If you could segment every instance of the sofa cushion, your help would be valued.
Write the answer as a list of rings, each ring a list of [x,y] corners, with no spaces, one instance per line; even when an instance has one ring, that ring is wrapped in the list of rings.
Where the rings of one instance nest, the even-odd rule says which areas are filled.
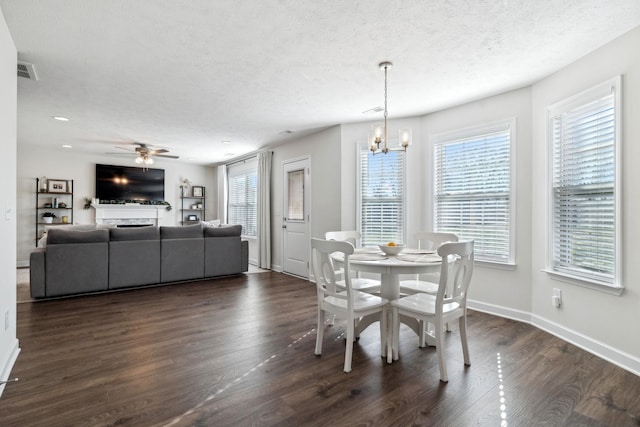
[[[194,224],[196,225],[182,226],[160,226],[160,235],[162,239],[173,239],[196,238],[203,237],[203,228],[201,224]]]
[[[126,241],[149,240],[159,240],[160,234],[158,227],[152,226],[147,226],[143,227],[121,228],[113,228],[109,230],[110,236],[110,241]]]
[[[86,243],[109,242],[109,231],[105,229],[101,230],[77,231],[79,230],[64,230],[50,229],[47,234],[47,245],[58,244]]]
[[[226,237],[241,236],[242,225],[222,225],[218,227],[204,227],[204,233],[205,237]]]

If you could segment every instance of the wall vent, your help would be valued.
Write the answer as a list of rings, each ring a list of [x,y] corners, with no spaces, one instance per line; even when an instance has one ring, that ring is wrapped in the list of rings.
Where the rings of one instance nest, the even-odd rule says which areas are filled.
[[[38,80],[34,65],[26,62],[18,61],[17,66],[17,73],[18,77],[22,77],[33,80]]]

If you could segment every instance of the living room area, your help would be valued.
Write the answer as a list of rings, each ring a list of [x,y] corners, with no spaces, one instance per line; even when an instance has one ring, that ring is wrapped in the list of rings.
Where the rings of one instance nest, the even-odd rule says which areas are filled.
[[[195,138],[188,154],[182,155],[180,130],[169,125],[161,142],[135,129],[113,131],[131,98],[122,92],[123,112],[105,109],[102,139],[74,137],[86,126],[72,116],[67,124],[51,118],[65,112],[65,91],[87,91],[87,98],[106,96],[101,87],[63,88],[47,107],[31,105],[23,96],[37,93],[39,82],[16,77],[16,61],[30,56],[37,66],[38,54],[20,48],[21,39],[11,25],[20,14],[10,0],[2,0],[0,26],[0,93],[0,139],[3,149],[0,166],[3,219],[0,223],[0,381],[12,379],[20,371],[20,381],[0,385],[0,419],[27,422],[1,404],[7,398],[15,411],[25,402],[43,406],[27,410],[33,425],[70,425],[314,425],[367,422],[372,425],[439,425],[500,424],[498,368],[511,376],[513,405],[506,412],[515,425],[533,419],[565,425],[633,425],[640,416],[640,333],[634,327],[640,302],[640,248],[634,236],[640,235],[640,200],[634,195],[640,174],[634,160],[640,157],[640,122],[634,119],[640,111],[640,16],[633,16],[624,31],[573,55],[566,63],[530,81],[504,85],[495,91],[459,94],[459,101],[409,114],[395,114],[406,102],[426,102],[420,87],[397,86],[405,76],[423,72],[397,50],[369,52],[365,64],[321,64],[326,76],[311,81],[298,73],[289,90],[301,95],[284,114],[275,107],[281,99],[270,87],[271,78],[322,51],[300,52],[293,45],[274,63],[232,84],[247,86],[256,93],[256,103],[270,97],[272,105],[237,121],[276,122],[262,134],[246,133],[256,146],[216,133],[214,142],[190,118],[180,117]],[[331,328],[322,358],[312,355],[316,316],[314,276],[287,274],[285,213],[287,209],[286,165],[301,160],[308,162],[308,236],[322,238],[327,231],[361,229],[361,162],[371,128],[383,111],[364,114],[341,94],[330,101],[357,111],[357,119],[327,116],[303,129],[299,109],[314,102],[302,95],[305,85],[324,87],[325,80],[342,80],[340,70],[362,69],[367,84],[351,81],[337,89],[346,94],[349,85],[372,95],[365,100],[373,106],[381,102],[383,76],[376,63],[390,58],[395,64],[389,72],[389,129],[412,129],[412,142],[404,155],[404,235],[406,245],[417,231],[434,229],[436,146],[444,138],[508,122],[511,139],[511,258],[501,264],[477,260],[469,294],[471,367],[463,367],[456,327],[448,339],[452,361],[449,385],[438,384],[434,349],[419,349],[404,329],[403,363],[383,364],[372,330],[365,331],[356,345],[353,372],[343,374],[344,328],[340,323]],[[149,167],[164,170],[164,199],[171,209],[164,209],[157,226],[180,227],[185,220],[184,186],[203,188],[202,205],[195,220],[228,222],[229,167],[266,151],[271,152],[269,240],[242,235],[248,249],[248,272],[227,277],[85,296],[33,302],[16,284],[25,284],[31,252],[36,248],[37,178],[73,182],[72,224],[96,226],[96,164],[137,167],[134,157],[114,155],[114,147],[138,140],[170,149],[179,159],[157,157]],[[548,118],[555,104],[618,78],[621,107],[617,222],[620,226],[615,281],[612,286],[591,286],[550,272],[550,158]],[[206,84],[198,102],[190,87],[167,88],[166,106],[183,103],[217,104],[206,112],[213,117],[238,103],[252,104],[250,98],[223,98]],[[147,105],[134,122],[147,125],[162,116],[163,105]],[[29,126],[54,134],[72,147],[41,143]],[[448,81],[430,86],[434,94],[458,92],[457,86]],[[195,51],[206,65],[213,66],[208,42]],[[97,101],[91,111],[75,113],[93,120],[104,112]],[[289,28],[281,16],[268,26],[274,33]],[[62,397],[64,416],[56,416],[56,390],[63,390]],[[168,8],[159,18],[166,28],[174,28]],[[98,78],[116,79],[120,74],[115,65]],[[164,91],[162,70],[158,71],[153,91]],[[270,265],[257,269],[266,246],[270,255]],[[560,306],[550,303],[557,289],[564,297]],[[496,1],[491,7],[512,9],[511,2]],[[153,19],[139,18],[158,35]],[[461,88],[465,85],[467,71],[456,75]],[[218,156],[215,161],[202,161],[208,150]],[[640,14],[630,1],[619,6]],[[41,84],[53,70],[42,67]],[[76,2],[67,2],[68,10],[84,7]],[[184,56],[171,57],[169,69]],[[40,373],[43,379],[30,378],[29,371]],[[198,26],[183,22],[180,31]],[[134,64],[147,72],[144,59]],[[244,5],[236,13],[252,15]],[[248,41],[234,40],[240,50]],[[349,24],[336,17],[340,28]]]

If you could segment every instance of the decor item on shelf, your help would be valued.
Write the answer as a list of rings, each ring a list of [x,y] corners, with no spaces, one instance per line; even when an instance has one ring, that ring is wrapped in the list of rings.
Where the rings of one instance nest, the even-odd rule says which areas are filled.
[[[67,208],[67,206],[65,202],[59,202],[58,205],[59,208]]]
[[[197,215],[188,215],[188,221],[198,221],[198,219]]]
[[[124,205],[129,204],[142,205],[165,206],[167,211],[171,211],[172,207],[170,203],[166,201],[148,200],[101,200],[96,198],[92,199],[85,197],[84,199],[85,203],[84,205],[84,209],[88,209],[92,207],[92,204],[99,204]]]
[[[57,180],[49,179],[48,182],[48,188],[49,192],[54,193],[66,193],[67,191],[67,181],[63,180]]]
[[[192,189],[192,196],[195,197],[204,197],[204,187],[200,186],[193,186]]]
[[[399,146],[390,148],[388,146],[388,137],[387,118],[388,114],[387,103],[387,71],[394,65],[390,62],[386,61],[379,64],[379,68],[384,71],[384,124],[373,124],[369,138],[370,149],[374,155],[378,153],[383,153],[385,154],[390,151],[406,151],[407,146],[409,146],[411,142],[411,129],[399,129]]]
[[[69,217],[67,216],[62,216],[61,220],[63,224],[68,224],[69,222]]]
[[[43,220],[43,222],[48,223],[52,223],[54,218],[56,218],[56,215],[52,212],[45,212],[42,214]]]
[[[41,179],[40,177],[40,187],[39,191],[42,192],[47,192],[48,188],[47,183],[47,179],[44,175]]]
[[[190,183],[191,182],[187,179],[189,178],[184,178],[182,182],[181,188],[182,190],[182,197],[188,197],[189,195],[189,191],[188,191]]]

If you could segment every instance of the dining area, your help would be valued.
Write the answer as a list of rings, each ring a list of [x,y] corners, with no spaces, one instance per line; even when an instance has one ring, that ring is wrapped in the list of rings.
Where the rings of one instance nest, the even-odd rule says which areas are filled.
[[[359,231],[333,231],[325,233],[325,239],[314,238],[311,242],[312,272],[317,290],[318,312],[315,354],[321,356],[324,330],[331,327],[337,320],[346,322],[344,372],[351,372],[352,365],[353,346],[362,331],[378,322],[380,333],[380,356],[390,364],[400,359],[400,327],[405,324],[417,337],[416,343],[420,347],[435,346],[438,357],[440,380],[444,383],[448,382],[445,355],[445,337],[451,326],[457,320],[461,342],[464,364],[469,367],[470,361],[466,332],[466,308],[467,294],[473,271],[474,255],[474,241],[458,241],[456,234],[446,233],[418,232],[414,237],[418,244],[414,247],[407,247],[391,242],[374,247],[359,247]]]

